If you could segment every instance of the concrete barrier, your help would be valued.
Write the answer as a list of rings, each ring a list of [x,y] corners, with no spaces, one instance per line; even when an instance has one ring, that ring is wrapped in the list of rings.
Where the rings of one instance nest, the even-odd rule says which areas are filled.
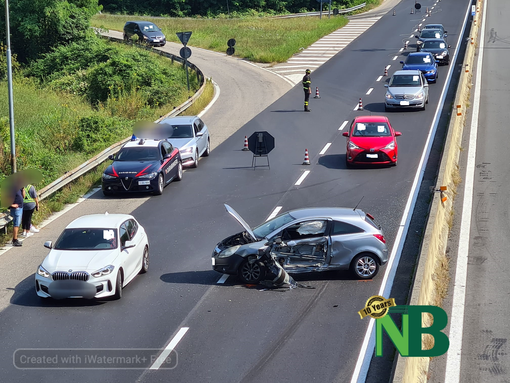
[[[482,0],[476,0],[477,11],[472,23],[467,47],[454,104],[452,110],[445,146],[435,189],[439,190],[442,185],[447,187],[447,192],[435,192],[419,257],[418,265],[409,303],[409,305],[441,305],[441,298],[437,284],[440,272],[445,270],[445,262],[447,265],[446,249],[449,232],[451,228],[453,217],[453,201],[460,178],[459,171],[459,160],[463,130],[466,123],[466,113],[471,90],[472,72],[479,29],[481,22]],[[427,378],[430,358],[409,357],[405,358],[398,355],[394,370],[393,383],[407,383],[426,382]]]

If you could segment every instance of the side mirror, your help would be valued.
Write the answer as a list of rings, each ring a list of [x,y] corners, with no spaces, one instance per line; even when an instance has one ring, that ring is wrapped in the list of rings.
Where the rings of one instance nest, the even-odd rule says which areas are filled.
[[[108,159],[113,161],[114,159],[114,155],[112,154],[108,156]]]
[[[448,33],[445,29],[444,34],[446,35]]]
[[[451,48],[451,45],[448,45],[448,48]]]
[[[201,131],[197,133],[196,132],[196,137],[200,137],[203,136],[203,132]]]
[[[282,244],[282,239],[280,237],[276,237],[278,238],[275,238],[274,243],[278,245]]]
[[[167,159],[171,157],[171,153],[167,153],[166,155],[165,153],[164,159]]]
[[[287,245],[291,247],[296,246],[297,242],[296,244],[296,241],[289,241],[288,240]]]
[[[389,86],[389,84],[384,84],[384,87],[388,88]]]
[[[344,132],[341,134],[345,137],[349,137],[349,132]]]
[[[400,62],[403,66],[404,62],[404,61],[400,61]]]
[[[52,249],[52,241],[47,241],[44,243],[44,247],[50,249]]]
[[[122,246],[122,250],[135,247],[135,242],[133,241],[125,241],[124,246]]]
[[[395,131],[395,136],[397,136],[397,137],[402,135],[402,133],[397,131]]]

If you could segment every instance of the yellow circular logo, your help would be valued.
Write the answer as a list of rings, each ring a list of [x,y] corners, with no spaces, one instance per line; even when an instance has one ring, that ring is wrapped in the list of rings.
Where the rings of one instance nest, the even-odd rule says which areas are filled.
[[[388,313],[389,307],[396,306],[394,298],[389,299],[385,299],[385,298],[381,296],[376,295],[369,298],[366,303],[364,308],[358,312],[358,313],[362,319],[367,316],[377,319],[384,317]]]

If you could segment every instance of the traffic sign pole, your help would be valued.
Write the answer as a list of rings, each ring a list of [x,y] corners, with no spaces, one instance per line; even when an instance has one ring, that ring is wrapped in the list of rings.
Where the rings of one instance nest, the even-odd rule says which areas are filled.
[[[187,87],[189,93],[190,90],[189,76],[188,63],[187,58],[185,58],[186,75],[187,81]]]

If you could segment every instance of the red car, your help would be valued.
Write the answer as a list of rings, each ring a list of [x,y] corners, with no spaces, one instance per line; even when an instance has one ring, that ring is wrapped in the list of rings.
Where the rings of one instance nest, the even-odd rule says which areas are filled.
[[[398,149],[396,137],[402,133],[394,131],[387,117],[381,116],[361,116],[354,119],[351,125],[349,132],[344,132],[343,136],[348,137],[347,141],[346,162],[347,166],[358,164],[378,164],[397,165]]]

